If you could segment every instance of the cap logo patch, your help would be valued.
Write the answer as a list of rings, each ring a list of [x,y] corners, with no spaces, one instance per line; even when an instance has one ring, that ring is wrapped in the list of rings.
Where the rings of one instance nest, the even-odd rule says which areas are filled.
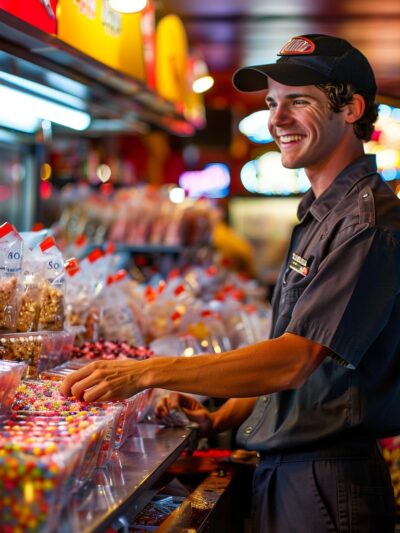
[[[304,37],[294,37],[283,46],[278,55],[284,56],[285,55],[304,55],[313,53],[315,50],[315,44],[310,40]]]

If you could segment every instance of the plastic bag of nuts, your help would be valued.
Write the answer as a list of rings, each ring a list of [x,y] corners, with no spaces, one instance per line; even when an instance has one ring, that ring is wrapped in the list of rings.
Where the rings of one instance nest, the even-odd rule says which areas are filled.
[[[0,226],[0,330],[7,331],[14,331],[16,326],[18,299],[19,282],[21,274],[21,270],[23,247],[23,241],[19,234],[13,226],[7,222]]]
[[[97,339],[99,334],[100,316],[100,310],[96,303],[96,298],[93,283],[87,270],[82,270],[78,262],[74,257],[65,262],[65,268],[67,279],[67,286],[65,302],[66,316],[66,321],[69,326],[77,326],[83,328],[77,333],[76,340],[77,344],[82,343],[88,340],[92,341]]]
[[[15,328],[17,305],[17,278],[14,276],[7,279],[0,279],[0,329],[6,331],[13,331]]]
[[[38,246],[42,254],[42,259],[44,267],[43,271],[45,278],[41,288],[40,304],[40,308],[38,326],[38,330],[45,330],[58,331],[63,329],[65,316],[64,303],[65,277],[64,261],[61,253],[58,249],[52,237],[48,237]]]
[[[39,329],[44,330],[59,331],[63,329],[64,319],[64,295],[61,289],[52,286],[45,282],[41,292],[40,306],[39,323]]]
[[[30,332],[38,330],[38,326],[40,310],[40,295],[43,277],[42,270],[43,270],[41,258],[37,249],[31,250],[25,247],[22,265],[23,274],[22,279],[22,292],[20,301],[16,328],[18,332]]]

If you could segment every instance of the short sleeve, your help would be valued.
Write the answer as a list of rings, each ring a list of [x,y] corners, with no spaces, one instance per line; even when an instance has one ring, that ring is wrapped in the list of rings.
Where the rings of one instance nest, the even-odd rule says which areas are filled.
[[[396,296],[400,291],[400,260],[399,243],[391,232],[374,227],[365,227],[353,232],[322,260],[314,277],[302,293],[294,306],[291,318],[286,330],[319,343],[329,348],[341,359],[348,363],[348,368],[356,368],[364,354],[379,335],[387,323],[394,305]]]

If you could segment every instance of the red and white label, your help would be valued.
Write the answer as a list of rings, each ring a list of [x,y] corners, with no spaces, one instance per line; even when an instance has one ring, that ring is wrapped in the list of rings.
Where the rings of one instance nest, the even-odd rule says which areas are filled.
[[[312,41],[305,37],[299,36],[300,37],[295,37],[286,43],[280,51],[278,55],[305,55],[313,53],[315,50],[315,45]]]

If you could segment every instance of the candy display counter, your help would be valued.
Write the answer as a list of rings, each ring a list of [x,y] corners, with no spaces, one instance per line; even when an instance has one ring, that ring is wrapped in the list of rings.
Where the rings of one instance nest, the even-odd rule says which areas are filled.
[[[82,533],[93,533],[106,531],[108,527],[119,522],[123,524],[127,515],[131,516],[138,512],[149,502],[156,492],[155,485],[157,481],[165,471],[179,456],[184,449],[193,447],[196,441],[196,430],[192,428],[166,428],[162,426],[146,424],[140,424],[135,427],[133,434],[119,450],[115,451],[110,461],[104,469],[97,469],[91,481],[76,494],[69,505],[65,509],[57,532],[70,533],[78,531]]]

